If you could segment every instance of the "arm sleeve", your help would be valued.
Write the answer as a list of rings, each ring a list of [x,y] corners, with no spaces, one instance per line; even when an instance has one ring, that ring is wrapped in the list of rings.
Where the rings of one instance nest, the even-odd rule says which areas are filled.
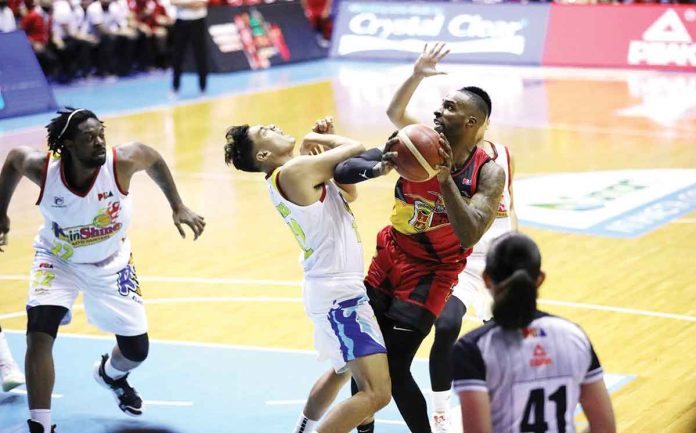
[[[600,363],[598,358],[591,343],[590,344],[588,339],[590,354],[590,364],[587,372],[581,384],[590,384],[603,379],[603,370]]]
[[[474,341],[465,338],[463,338],[454,346],[452,354],[453,376],[453,387],[456,392],[465,391],[488,391],[486,383],[486,368],[480,350]]]
[[[381,160],[383,153],[381,149],[377,148],[373,148],[357,156],[348,159],[338,164],[335,170],[334,177],[335,181],[342,184],[355,184],[375,177],[373,169]]]

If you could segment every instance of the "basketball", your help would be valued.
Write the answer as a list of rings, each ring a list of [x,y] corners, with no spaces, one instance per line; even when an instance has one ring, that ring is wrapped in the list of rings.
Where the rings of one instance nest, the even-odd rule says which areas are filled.
[[[439,152],[439,134],[432,128],[423,124],[413,124],[403,128],[398,132],[397,137],[400,140],[388,150],[398,152],[396,160],[396,170],[401,176],[410,181],[417,182],[423,182],[428,180],[435,176],[438,171],[435,167],[443,162]]]

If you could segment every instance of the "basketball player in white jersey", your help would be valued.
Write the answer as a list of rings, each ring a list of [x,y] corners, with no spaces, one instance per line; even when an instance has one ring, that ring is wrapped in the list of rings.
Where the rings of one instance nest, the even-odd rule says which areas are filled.
[[[544,282],[545,275],[541,268],[541,256],[537,246],[531,238],[518,233],[510,233],[495,240],[487,256],[484,279],[494,298],[493,321],[467,334],[458,341],[453,349],[454,387],[460,398],[464,432],[470,433],[515,433],[532,432],[575,433],[574,413],[579,401],[589,421],[588,431],[594,433],[615,433],[616,427],[610,398],[603,380],[603,371],[589,339],[579,326],[567,320],[537,311],[538,287]]]
[[[453,289],[452,295],[435,323],[435,336],[430,355],[430,372],[432,391],[432,400],[434,412],[432,420],[434,433],[445,433],[450,431],[449,413],[451,389],[451,349],[459,335],[467,308],[473,306],[480,320],[489,320],[491,316],[490,307],[493,301],[484,286],[482,277],[487,249],[491,241],[501,235],[517,229],[517,222],[512,200],[512,180],[514,173],[514,166],[509,150],[506,146],[494,143],[484,139],[477,144],[505,171],[505,185],[496,216],[492,224],[473,248],[472,254],[468,257],[464,271],[459,276],[459,282]],[[422,79],[428,77],[445,73],[436,69],[437,63],[448,54],[444,44],[436,44],[429,49],[425,46],[422,55],[415,61],[413,73],[396,92],[386,112],[395,126],[402,128],[418,121],[407,113],[406,108]],[[481,98],[486,106],[487,116],[487,128],[491,113],[492,103],[488,94],[480,88],[466,87],[463,90],[475,93]]]
[[[202,232],[205,224],[202,218],[190,210],[183,204],[166,163],[156,150],[139,143],[128,143],[110,149],[106,146],[103,123],[90,110],[69,108],[61,111],[47,126],[49,153],[23,148],[11,150],[0,173],[0,247],[7,245],[10,226],[7,210],[14,190],[22,177],[26,177],[42,188],[37,203],[45,221],[34,241],[35,256],[33,261],[27,307],[27,350],[25,367],[30,415],[28,422],[31,433],[46,433],[55,431],[55,425],[51,426],[51,394],[54,383],[53,345],[59,326],[70,322],[72,305],[79,292],[83,291],[85,308],[89,322],[108,332],[115,334],[117,343],[110,355],[105,354],[95,365],[94,376],[98,383],[112,391],[121,410],[128,415],[137,416],[143,414],[142,400],[127,381],[128,374],[147,357],[149,344],[144,306],[132,259],[130,242],[125,235],[133,213],[129,190],[131,178],[137,171],[146,171],[164,193],[172,209],[174,222],[183,238],[182,224],[189,225],[197,238]]]
[[[333,134],[333,126],[330,117],[316,122],[313,132],[305,136],[300,148],[300,155],[294,155],[295,138],[285,134],[274,125],[236,126],[229,128],[226,135],[225,160],[239,170],[265,173],[271,200],[299,243],[304,270],[303,297],[305,310],[315,326],[315,346],[320,358],[329,360],[333,367],[317,381],[311,391],[303,413],[293,432],[346,433],[390,402],[391,389],[384,341],[367,296],[363,281],[363,250],[354,217],[347,203],[356,197],[355,187],[338,185],[332,179],[337,164],[364,151],[363,145],[353,140]],[[318,422],[351,374],[358,383],[359,392],[334,407],[319,424]]]

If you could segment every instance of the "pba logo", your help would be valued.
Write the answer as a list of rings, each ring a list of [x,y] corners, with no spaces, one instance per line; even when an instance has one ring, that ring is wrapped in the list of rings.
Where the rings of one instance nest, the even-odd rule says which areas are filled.
[[[696,9],[686,9],[683,13],[683,21],[675,9],[667,9],[642,35],[642,40],[633,40],[629,42],[628,63],[632,65],[651,65],[664,66],[671,65],[696,67],[696,46],[684,22],[691,23],[693,28],[696,21]]]
[[[113,195],[112,191],[107,191],[109,192],[102,192],[98,193],[98,199],[99,201],[113,197]]]
[[[515,206],[521,224],[551,229],[604,236],[627,238],[636,237],[652,231],[673,220],[696,210],[696,169],[656,169],[652,170],[626,170],[553,174],[523,178],[515,182]]]

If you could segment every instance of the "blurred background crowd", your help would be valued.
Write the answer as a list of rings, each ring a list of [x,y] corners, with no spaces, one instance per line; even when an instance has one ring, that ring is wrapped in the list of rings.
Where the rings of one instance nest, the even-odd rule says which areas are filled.
[[[270,0],[47,0],[0,0],[0,32],[12,31],[19,28],[24,30],[46,75],[51,82],[67,83],[77,79],[96,77],[126,76],[134,73],[171,68],[177,45],[173,33],[177,19],[204,18],[206,7],[252,5],[266,2]],[[339,0],[302,0],[306,15],[322,44],[326,47],[330,41],[333,21]],[[695,0],[558,0],[559,3],[591,4],[668,3],[695,4]],[[521,3],[550,2],[550,0],[474,0],[473,3]],[[194,50],[201,50],[200,46],[194,45]]]

